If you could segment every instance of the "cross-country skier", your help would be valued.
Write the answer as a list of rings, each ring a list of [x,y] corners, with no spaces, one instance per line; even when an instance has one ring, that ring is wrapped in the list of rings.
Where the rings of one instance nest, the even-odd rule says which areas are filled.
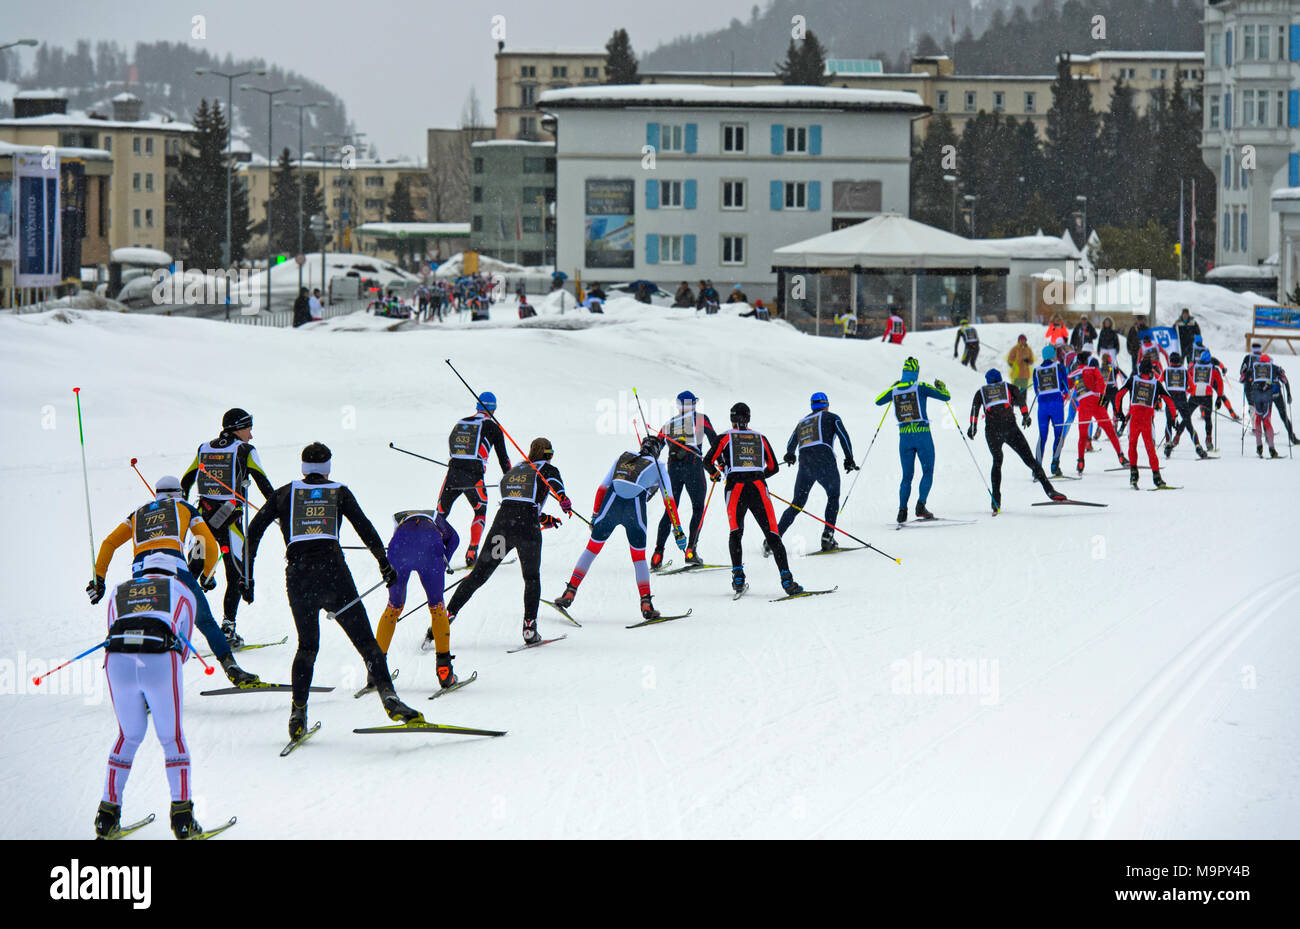
[[[899,523],[905,522],[916,460],[920,460],[922,471],[915,514],[920,519],[931,519],[935,518],[926,505],[933,478],[935,452],[926,407],[927,399],[934,398],[946,403],[952,398],[942,380],[936,380],[933,386],[919,381],[919,361],[910,356],[905,362],[900,379],[879,395],[874,402],[878,406],[892,404],[899,426],[899,451],[902,468],[899,496],[900,506],[896,518]]]
[[[264,499],[269,499],[274,489],[251,442],[253,417],[243,409],[233,407],[224,414],[219,436],[198,446],[195,458],[181,478],[182,493],[187,498],[192,486],[196,487],[198,507],[219,547],[225,567],[226,588],[224,593],[222,631],[233,648],[241,647],[245,642],[236,629],[236,618],[244,576],[244,539],[246,532],[247,510],[240,498],[247,500],[250,480],[255,481]]]
[[[1063,476],[1060,466],[1061,447],[1063,443],[1065,422],[1064,405],[1068,380],[1068,370],[1056,357],[1056,349],[1049,344],[1042,349],[1042,363],[1034,369],[1032,379],[1039,411],[1038,416],[1039,438],[1036,449],[1036,460],[1042,464],[1049,427],[1054,431],[1051,456],[1051,474],[1058,477]]]
[[[997,369],[991,369],[985,373],[986,384],[975,393],[972,402],[968,435],[972,440],[976,436],[980,411],[984,411],[986,418],[985,436],[993,461],[991,472],[993,515],[1000,513],[1003,445],[1008,445],[1019,455],[1051,500],[1064,501],[1065,495],[1057,492],[1033,454],[1023,434],[1015,421],[1013,407],[1020,408],[1022,425],[1029,428],[1031,420],[1024,396],[1016,386],[1005,382]]]
[[[135,755],[147,733],[150,712],[162,750],[171,799],[170,818],[176,839],[186,839],[203,831],[194,819],[190,777],[190,757],[182,726],[183,666],[190,653],[186,644],[192,637],[197,606],[195,596],[176,576],[178,561],[168,553],[156,552],[144,556],[137,577],[116,586],[108,606],[108,641],[104,666],[119,732],[108,758],[105,786],[94,824],[97,839],[113,839],[120,833],[121,803]]]
[[[176,576],[194,596],[196,605],[196,622],[231,683],[237,686],[258,682],[257,676],[245,671],[236,664],[230,645],[217,624],[203,593],[216,587],[214,575],[219,554],[216,542],[198,510],[182,498],[181,484],[175,476],[164,475],[155,484],[155,500],[131,513],[103,540],[96,559],[95,577],[86,588],[92,604],[98,603],[105,593],[104,578],[115,550],[130,539],[133,553],[132,575],[141,570],[145,556],[154,553],[164,553],[177,561]],[[202,542],[204,557],[200,582],[190,571],[184,555],[186,540],[192,534]]]
[[[892,344],[901,344],[907,332],[906,326],[902,317],[896,312],[892,312],[888,319],[886,328],[882,338],[882,342],[888,342]]]
[[[658,495],[672,483],[669,471],[658,458],[664,442],[656,436],[646,436],[637,452],[625,452],[615,461],[597,489],[593,509],[591,536],[585,550],[580,555],[564,591],[554,602],[565,609],[572,604],[579,587],[595,559],[615,530],[621,526],[627,538],[639,596],[641,613],[644,619],[656,619],[661,614],[654,609],[651,598],[649,570],[646,563],[647,500]]]
[[[1214,364],[1213,357],[1208,349],[1203,349],[1198,359],[1191,367],[1188,389],[1190,410],[1200,409],[1203,419],[1206,449],[1215,449],[1213,425],[1214,411],[1226,404],[1234,421],[1240,420],[1224,392],[1224,382],[1220,368]],[[1181,422],[1175,433],[1175,442],[1182,429]]]
[[[834,452],[833,442],[838,438],[844,455],[843,466],[846,474],[856,469],[850,440],[841,418],[829,410],[829,400],[824,392],[816,392],[810,398],[811,412],[797,423],[788,441],[784,461],[788,465],[798,464],[792,501],[780,518],[777,531],[782,537],[805,505],[814,485],[821,485],[827,494],[825,520],[828,524],[822,532],[821,551],[828,551],[838,547],[834,528],[839,508],[840,479]]]
[[[416,573],[426,594],[431,620],[422,645],[423,650],[436,649],[436,671],[440,686],[446,688],[458,682],[451,665],[449,620],[444,601],[445,570],[459,543],[458,535],[442,515],[430,510],[405,510],[394,514],[395,529],[387,547],[387,558],[397,574],[396,580],[388,589],[388,604],[381,615],[376,632],[376,640],[380,650],[387,654],[397,622],[403,611],[409,579],[412,573]],[[369,679],[366,686],[374,686],[374,679]]]
[[[961,364],[976,369],[976,361],[980,347],[979,336],[974,326],[969,324],[968,320],[962,319],[959,324],[956,334],[953,357],[958,358],[958,347],[964,345],[964,349],[961,360]]]
[[[776,529],[777,523],[765,480],[778,472],[780,464],[767,437],[750,427],[751,411],[747,404],[738,401],[730,410],[731,428],[718,437],[708,452],[705,465],[711,480],[716,481],[726,474],[725,494],[729,523],[729,550],[732,566],[732,587],[739,594],[747,587],[743,565],[742,538],[746,511],[753,516],[763,534],[778,568],[783,589],[789,595],[802,592],[803,588],[795,582],[789,568],[786,550]]]
[[[326,445],[316,442],[304,447],[301,458],[302,478],[278,488],[250,525],[248,541],[248,585],[243,593],[247,603],[254,601],[254,565],[260,539],[273,523],[279,524],[286,547],[285,575],[288,599],[299,639],[292,666],[292,700],[288,729],[291,742],[299,740],[306,731],[308,697],[320,640],[319,611],[330,610],[366,665],[368,680],[374,680],[386,714],[396,722],[423,721],[422,715],[402,702],[394,690],[386,660],[371,631],[370,623],[338,540],[345,517],[376,560],[384,583],[392,586],[398,574],[388,561],[382,540],[346,485],[330,479],[332,454]]]
[[[1114,352],[1103,351],[1100,365],[1100,369],[1105,386],[1105,390],[1099,405],[1102,412],[1108,412],[1112,417],[1112,421],[1118,423],[1120,431],[1124,428],[1125,420],[1121,414],[1116,398],[1121,380],[1126,381],[1128,376],[1119,366]]]
[[[716,441],[717,434],[708,417],[697,410],[698,397],[687,389],[677,395],[677,412],[658,432],[659,439],[669,440],[667,468],[671,481],[669,485],[672,498],[676,501],[681,499],[681,493],[684,488],[690,497],[692,508],[685,559],[687,564],[704,564],[696,550],[702,522],[706,495],[703,456],[704,448]],[[658,523],[655,546],[649,567],[656,570],[663,563],[664,547],[671,525],[671,517],[666,510]]]
[[[1254,415],[1254,432],[1257,442],[1257,453],[1262,457],[1261,427],[1267,435],[1271,457],[1279,457],[1276,452],[1273,438],[1274,430],[1271,420],[1272,406],[1277,405],[1283,412],[1283,417],[1289,433],[1291,424],[1285,416],[1285,410],[1281,402],[1283,384],[1290,400],[1290,388],[1283,370],[1272,362],[1269,355],[1262,353],[1248,368],[1248,394]]]
[[[1121,467],[1127,467],[1128,463],[1121,449],[1115,427],[1110,418],[1104,411],[1099,402],[1105,391],[1106,385],[1099,366],[1087,350],[1079,353],[1077,366],[1070,375],[1071,397],[1078,410],[1078,442],[1077,473],[1082,474],[1085,466],[1085,450],[1089,445],[1088,439],[1091,423],[1095,420],[1110,441],[1117,455]]]
[[[1292,398],[1290,385],[1285,371],[1278,365],[1272,362],[1270,356],[1262,353],[1260,361],[1271,367],[1271,384],[1272,402],[1276,408],[1286,428],[1289,442],[1293,445],[1300,444],[1300,440],[1295,435],[1291,420],[1288,414],[1288,408]],[[1285,392],[1285,403],[1283,399],[1283,392]]]
[[[1175,416],[1167,412],[1165,452],[1165,459],[1169,458],[1184,428],[1189,432],[1195,444],[1197,455],[1201,458],[1206,458],[1207,454],[1199,439],[1191,419],[1191,408],[1188,398],[1188,393],[1190,382],[1190,373],[1179,352],[1172,352],[1170,356],[1170,365],[1163,373],[1162,382],[1171,396],[1177,415],[1177,430],[1173,429]]]
[[[1148,333],[1142,340],[1139,352],[1139,361],[1146,360],[1151,362],[1153,366],[1153,374],[1158,377],[1162,374],[1164,367],[1169,364],[1169,355],[1164,348],[1155,342],[1153,337]]]
[[[489,455],[494,449],[503,474],[512,469],[502,431],[491,415],[497,407],[497,399],[492,392],[482,392],[477,399],[476,412],[457,421],[449,435],[449,467],[440,492],[437,510],[445,517],[459,496],[464,495],[473,508],[473,518],[465,561],[467,567],[472,567],[477,557],[482,532],[486,522],[487,494],[484,481]]]
[[[488,534],[485,554],[477,560],[468,577],[460,583],[447,608],[450,618],[454,619],[476,591],[488,580],[510,550],[516,549],[524,582],[523,607],[523,638],[526,645],[542,641],[537,629],[537,613],[540,597],[540,562],[542,542],[541,529],[561,526],[559,518],[541,512],[551,494],[557,496],[564,515],[572,514],[572,505],[565,493],[562,475],[552,463],[554,452],[549,440],[539,437],[532,440],[527,458],[505,474],[500,483],[501,501]]]
[[[1173,401],[1157,374],[1154,364],[1148,359],[1143,359],[1139,364],[1138,372],[1121,388],[1118,395],[1121,400],[1126,393],[1130,395],[1129,414],[1130,424],[1128,457],[1130,465],[1131,485],[1136,489],[1139,481],[1138,444],[1140,437],[1146,447],[1154,484],[1157,488],[1165,486],[1159,470],[1159,461],[1152,433],[1152,422],[1157,405],[1163,400],[1167,409],[1173,407]]]

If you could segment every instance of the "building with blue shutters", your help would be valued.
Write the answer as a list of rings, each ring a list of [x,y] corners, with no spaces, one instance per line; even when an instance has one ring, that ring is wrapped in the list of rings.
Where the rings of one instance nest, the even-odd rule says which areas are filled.
[[[912,122],[930,112],[916,93],[809,87],[729,87],[659,84],[586,87],[546,91],[537,101],[556,133],[556,267],[583,280],[609,283],[647,279],[672,292],[681,281],[711,280],[723,298],[738,283],[751,299],[772,299],[777,287],[770,256],[776,247],[863,221],[885,212],[908,213]]]

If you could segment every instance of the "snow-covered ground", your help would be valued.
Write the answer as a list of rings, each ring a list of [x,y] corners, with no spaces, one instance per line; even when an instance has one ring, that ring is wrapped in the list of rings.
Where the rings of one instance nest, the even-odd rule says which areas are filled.
[[[115,726],[97,661],[89,658],[33,693],[31,675],[90,646],[103,631],[103,610],[84,601],[89,558],[72,387],[81,387],[96,541],[145,497],[129,459],[150,478],[182,471],[231,405],[255,414],[254,440],[275,483],[294,478],[301,447],[319,439],[383,535],[395,509],[432,505],[442,470],[388,450],[388,442],[439,457],[451,422],[473,406],[441,359],[452,358],[476,388],[497,393],[501,420],[521,444],[545,434],[580,512],[616,454],[633,444],[634,386],[656,426],[687,387],[719,426],[737,399],[753,407],[755,424],[781,448],[814,390],[825,390],[849,427],[863,471],[840,525],[901,559],[901,566],[869,550],[807,560],[821,526],[802,516],[787,536],[796,578],[808,587],[840,586],[832,596],[775,604],[779,582],[751,524],[745,539],[751,594],[733,603],[726,571],[652,579],[657,607],[693,617],[635,631],[637,596],[621,535],[605,547],[574,604],[579,630],[542,606],[542,632],[568,639],[518,655],[521,585],[517,565],[504,566],[460,614],[452,630],[458,673],[480,672],[475,685],[433,703],[433,657],[418,650],[426,613],[401,624],[389,655],[402,696],[440,722],[510,730],[504,739],[354,736],[352,727],[386,723],[376,698],[351,699],[365,674],[347,639],[324,619],[316,682],[338,688],[310,702],[323,731],[287,759],[277,757],[286,737],[287,695],[197,696],[215,681],[188,667],[185,723],[200,821],[240,817],[231,837],[747,837],[1300,836],[1300,791],[1295,782],[1299,577],[1292,544],[1300,510],[1295,463],[1239,456],[1239,430],[1226,426],[1221,460],[1198,461],[1184,442],[1164,470],[1177,493],[1133,493],[1105,450],[1090,456],[1086,478],[1063,488],[1109,509],[1029,507],[1043,496],[1016,459],[1007,460],[1002,516],[988,516],[984,437],[972,444],[978,471],[943,405],[930,403],[939,463],[930,508],[973,525],[892,529],[899,474],[895,424],[887,422],[867,455],[881,413],[871,402],[915,353],[925,380],[944,379],[962,424],[981,377],[951,360],[952,331],[909,335],[905,344],[810,338],[780,324],[647,307],[616,297],[603,318],[568,310],[519,325],[511,306],[495,323],[400,326],[358,313],[296,331],[76,310],[0,318],[0,469],[7,526],[0,549],[7,580],[0,638],[0,838],[89,836]],[[294,634],[283,590],[279,535],[269,535],[257,565],[257,603],[240,607],[240,630],[253,641]],[[167,792],[158,743],[145,741],[126,794],[126,817],[166,811]],[[543,594],[557,595],[588,537],[577,520],[544,534]],[[1229,309],[1205,322],[1209,345],[1234,368],[1248,317]],[[265,678],[287,680],[293,645],[246,653],[240,661]],[[726,508],[714,499],[699,548],[707,561],[726,561]],[[1042,330],[1011,324],[983,329],[989,362],[1024,330],[1037,347]],[[378,579],[366,552],[347,553],[360,588]],[[107,580],[125,579],[128,557],[119,551]],[[784,470],[771,489],[788,498],[794,475]],[[384,604],[379,592],[366,601],[373,622]],[[469,512],[459,503],[452,520],[464,532]],[[166,838],[165,823],[139,835]]]

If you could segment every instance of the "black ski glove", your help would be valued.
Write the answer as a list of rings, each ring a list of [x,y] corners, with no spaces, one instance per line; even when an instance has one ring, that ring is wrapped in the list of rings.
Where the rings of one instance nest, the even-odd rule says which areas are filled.
[[[797,458],[795,454],[791,453],[787,453],[783,459],[786,464],[791,466],[796,464]]]
[[[379,563],[382,580],[386,587],[392,587],[397,580],[398,575],[396,569],[385,559]]]
[[[551,528],[556,528],[562,526],[562,521],[557,517],[550,514],[542,514],[539,518],[539,522],[540,526],[543,530]]]
[[[968,438],[975,439],[977,432],[977,426],[973,421],[967,431]]]
[[[98,604],[105,594],[105,582],[103,577],[97,576],[85,587],[91,605]]]
[[[1032,420],[1031,416],[1028,412],[1024,412],[1022,416],[1022,427],[1028,428],[1032,426]]]
[[[199,581],[201,590],[208,592],[215,590],[217,583],[214,576],[203,576]]]
[[[247,603],[252,604],[254,601],[254,582],[251,577],[241,585],[241,598]]]
[[[845,458],[844,463],[844,469],[846,473],[857,470],[857,466],[853,458],[850,456]]]
[[[1224,397],[1221,395],[1216,398],[1215,404],[1215,408],[1216,410],[1220,409],[1223,405],[1224,401]]]

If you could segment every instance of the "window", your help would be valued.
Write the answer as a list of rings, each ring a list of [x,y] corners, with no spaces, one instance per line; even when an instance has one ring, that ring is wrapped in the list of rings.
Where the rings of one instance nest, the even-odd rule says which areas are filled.
[[[141,174],[137,172],[133,174],[132,183],[132,189],[137,192],[141,190]]]
[[[474,186],[472,189],[472,202],[477,203],[481,203],[483,200],[483,188],[480,186]]]
[[[365,198],[365,205],[366,209],[376,210],[377,209],[382,209],[385,201],[381,198]]]
[[[1240,126],[1252,126],[1256,125],[1256,109],[1255,102],[1256,94],[1253,89],[1242,90],[1242,108]]]
[[[1222,40],[1222,36],[1219,32],[1210,33],[1209,42],[1209,59],[1208,66],[1211,68],[1218,68],[1221,62]]]
[[[599,66],[584,66],[583,73],[584,78],[589,79],[599,79]]]
[[[519,137],[525,139],[535,138],[537,132],[536,121],[536,117],[521,117],[519,121]]]
[[[1249,176],[1243,162],[1239,167],[1239,189],[1246,189],[1248,186]]]
[[[567,66],[563,65],[552,66],[551,73],[552,78],[567,78]]]
[[[1231,250],[1236,251],[1238,247],[1238,227],[1237,223],[1238,211],[1238,206],[1231,207],[1232,219],[1230,224],[1231,228]]]
[[[1215,129],[1219,128],[1220,116],[1220,96],[1216,94],[1210,96],[1209,100],[1208,117],[1208,128]]]
[[[1286,92],[1280,90],[1276,92],[1276,99],[1275,118],[1274,125],[1281,127],[1286,126]]]
[[[936,110],[942,112],[946,112],[948,108],[948,91],[936,91]]]
[[[473,160],[473,173],[480,174],[484,172],[484,159],[481,157],[475,157]]]
[[[807,153],[808,149],[808,132],[806,127],[786,127],[785,132],[785,149],[786,153]]]
[[[536,78],[536,66],[532,65],[521,66],[521,77],[528,78]]]
[[[534,106],[536,103],[536,84],[520,85],[520,90],[521,106]]]
[[[145,137],[145,155],[150,156],[154,155],[154,141],[153,137]]]
[[[745,235],[723,235],[721,242],[721,265],[743,265],[745,261]]]
[[[523,160],[523,173],[545,173],[546,165],[546,159],[543,157],[525,157]]]
[[[154,210],[150,209],[145,209],[145,226],[152,229],[154,225]],[[1243,226],[1243,232],[1244,230],[1244,224]]]
[[[1232,155],[1231,151],[1227,151],[1224,155],[1223,182],[1225,191],[1231,189],[1231,185],[1233,174],[1233,168]]]
[[[337,187],[342,187],[347,186],[348,180],[346,176],[342,175],[336,175],[332,180],[332,186]]]
[[[103,137],[103,148],[111,153],[113,149],[113,138],[110,134]]]
[[[1241,60],[1248,61],[1256,57],[1255,47],[1256,31],[1256,26],[1251,24],[1241,26],[1242,44]]]
[[[1027,113],[1034,113],[1037,111],[1036,102],[1036,92],[1025,92],[1024,97],[1024,111]]]
[[[679,235],[660,235],[658,239],[659,245],[659,262],[669,264],[681,264],[683,260],[683,237]]]
[[[333,199],[332,204],[335,209],[341,209],[343,203],[343,199],[337,197]]]
[[[993,106],[994,112],[1005,112],[1005,92],[999,91],[995,91],[993,95]]]
[[[483,230],[483,219],[482,215],[474,215],[472,218],[472,231],[481,233]]]
[[[1264,90],[1259,90],[1257,96],[1256,117],[1256,121],[1259,126],[1267,126],[1269,122],[1268,92]]]
[[[145,190],[151,192],[154,190],[154,177],[153,173],[147,173],[145,176]]]
[[[722,185],[722,210],[744,210],[746,206],[746,182],[742,180],[723,180]]]
[[[663,152],[684,152],[684,142],[685,134],[683,124],[660,124],[659,130],[660,136],[660,145],[659,150]]]
[[[722,150],[727,153],[746,153],[746,126],[742,124],[724,124],[722,128],[723,134],[723,141]]]
[[[138,155],[141,153],[141,138],[138,136],[134,136],[132,140],[133,154]]]
[[[1167,68],[1152,68],[1150,72],[1151,79],[1162,81],[1166,79],[1167,75]]]
[[[802,210],[807,208],[807,182],[784,182],[784,208]]]
[[[976,112],[976,91],[966,91],[964,95],[964,110],[967,112]]]
[[[1225,209],[1223,214],[1222,231],[1222,248],[1225,252],[1229,250],[1230,244],[1230,231],[1231,225],[1229,212]]]
[[[141,224],[141,210],[137,208],[138,209],[133,209],[133,228],[140,228]]]
[[[1286,26],[1280,24],[1277,28],[1276,39],[1276,56],[1277,60],[1281,61],[1286,59]]]
[[[366,176],[364,182],[364,186],[368,188],[373,187],[384,187],[384,177],[380,175],[378,176]]]
[[[678,180],[663,180],[659,182],[660,198],[660,206],[664,208],[682,208],[682,182]]]
[[[1137,75],[1137,71],[1136,67],[1124,67],[1118,69],[1119,78],[1130,81],[1136,79]]]

